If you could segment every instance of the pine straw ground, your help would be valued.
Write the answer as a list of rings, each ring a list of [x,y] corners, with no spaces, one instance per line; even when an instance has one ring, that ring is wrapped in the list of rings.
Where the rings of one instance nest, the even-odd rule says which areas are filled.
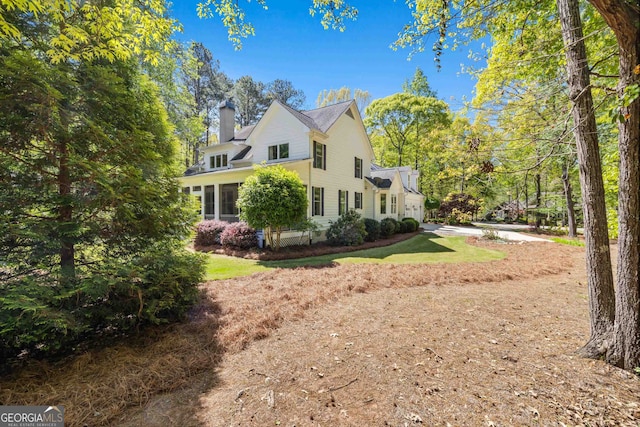
[[[486,263],[451,265],[350,265],[275,271],[203,285],[204,298],[187,323],[147,332],[145,337],[100,350],[91,351],[58,364],[34,364],[0,382],[0,404],[65,404],[67,425],[179,426],[280,425],[286,426],[465,425],[582,425],[599,426],[640,425],[640,379],[601,362],[577,358],[573,352],[589,337],[583,249],[549,243],[501,244],[473,241],[479,245],[508,252],[506,259]]]

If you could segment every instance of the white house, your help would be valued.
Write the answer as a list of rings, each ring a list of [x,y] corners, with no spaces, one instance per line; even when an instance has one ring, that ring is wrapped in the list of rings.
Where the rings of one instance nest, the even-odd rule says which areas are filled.
[[[228,102],[220,105],[220,143],[203,148],[204,163],[189,168],[180,180],[184,191],[193,195],[200,201],[202,218],[236,221],[238,212],[235,205],[239,187],[252,172],[254,164],[279,164],[298,173],[306,187],[309,201],[308,216],[325,229],[344,212],[353,208],[365,218],[381,219],[388,216],[400,219],[408,215],[422,221],[423,196],[417,190],[417,172],[408,167],[384,169],[374,165],[374,154],[355,101],[348,101],[308,111],[297,111],[275,100],[256,124],[235,131],[234,106]]]
[[[417,186],[418,184],[419,172],[413,170],[407,166],[392,168],[385,168],[372,164],[370,175],[367,179],[372,186],[374,199],[378,208],[374,210],[372,218],[380,220],[385,217],[392,217],[399,220],[406,217],[411,217],[422,223],[424,216],[424,195],[420,193]]]

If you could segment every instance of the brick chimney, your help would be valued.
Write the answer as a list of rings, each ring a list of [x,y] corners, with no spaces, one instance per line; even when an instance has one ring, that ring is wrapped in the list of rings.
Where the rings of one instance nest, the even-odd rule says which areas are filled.
[[[227,100],[223,102],[219,105],[219,143],[225,143],[229,141],[234,138],[235,126],[235,107],[232,102]]]

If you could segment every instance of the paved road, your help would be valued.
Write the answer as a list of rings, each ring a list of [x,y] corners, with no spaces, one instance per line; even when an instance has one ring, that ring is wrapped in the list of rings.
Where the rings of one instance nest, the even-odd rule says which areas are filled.
[[[524,231],[528,229],[528,226],[522,225],[500,224],[488,224],[482,223],[481,226],[476,227],[456,226],[437,224],[427,224],[423,223],[421,225],[425,231],[429,231],[439,235],[482,236],[483,231],[482,227],[495,229],[500,237],[505,240],[518,241],[527,241],[550,242],[550,240],[529,235],[527,235],[512,230],[520,230]]]

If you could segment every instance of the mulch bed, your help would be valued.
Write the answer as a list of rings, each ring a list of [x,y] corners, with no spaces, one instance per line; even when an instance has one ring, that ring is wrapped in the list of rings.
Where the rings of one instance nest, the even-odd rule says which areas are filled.
[[[331,254],[351,252],[366,249],[388,246],[401,241],[407,240],[423,232],[423,230],[410,233],[396,234],[388,238],[379,240],[372,242],[365,242],[361,245],[345,247],[343,246],[332,246],[325,242],[320,242],[309,245],[299,245],[281,248],[280,251],[273,251],[269,249],[258,249],[242,250],[217,246],[199,246],[193,247],[196,251],[256,260],[271,261],[303,258]]]

